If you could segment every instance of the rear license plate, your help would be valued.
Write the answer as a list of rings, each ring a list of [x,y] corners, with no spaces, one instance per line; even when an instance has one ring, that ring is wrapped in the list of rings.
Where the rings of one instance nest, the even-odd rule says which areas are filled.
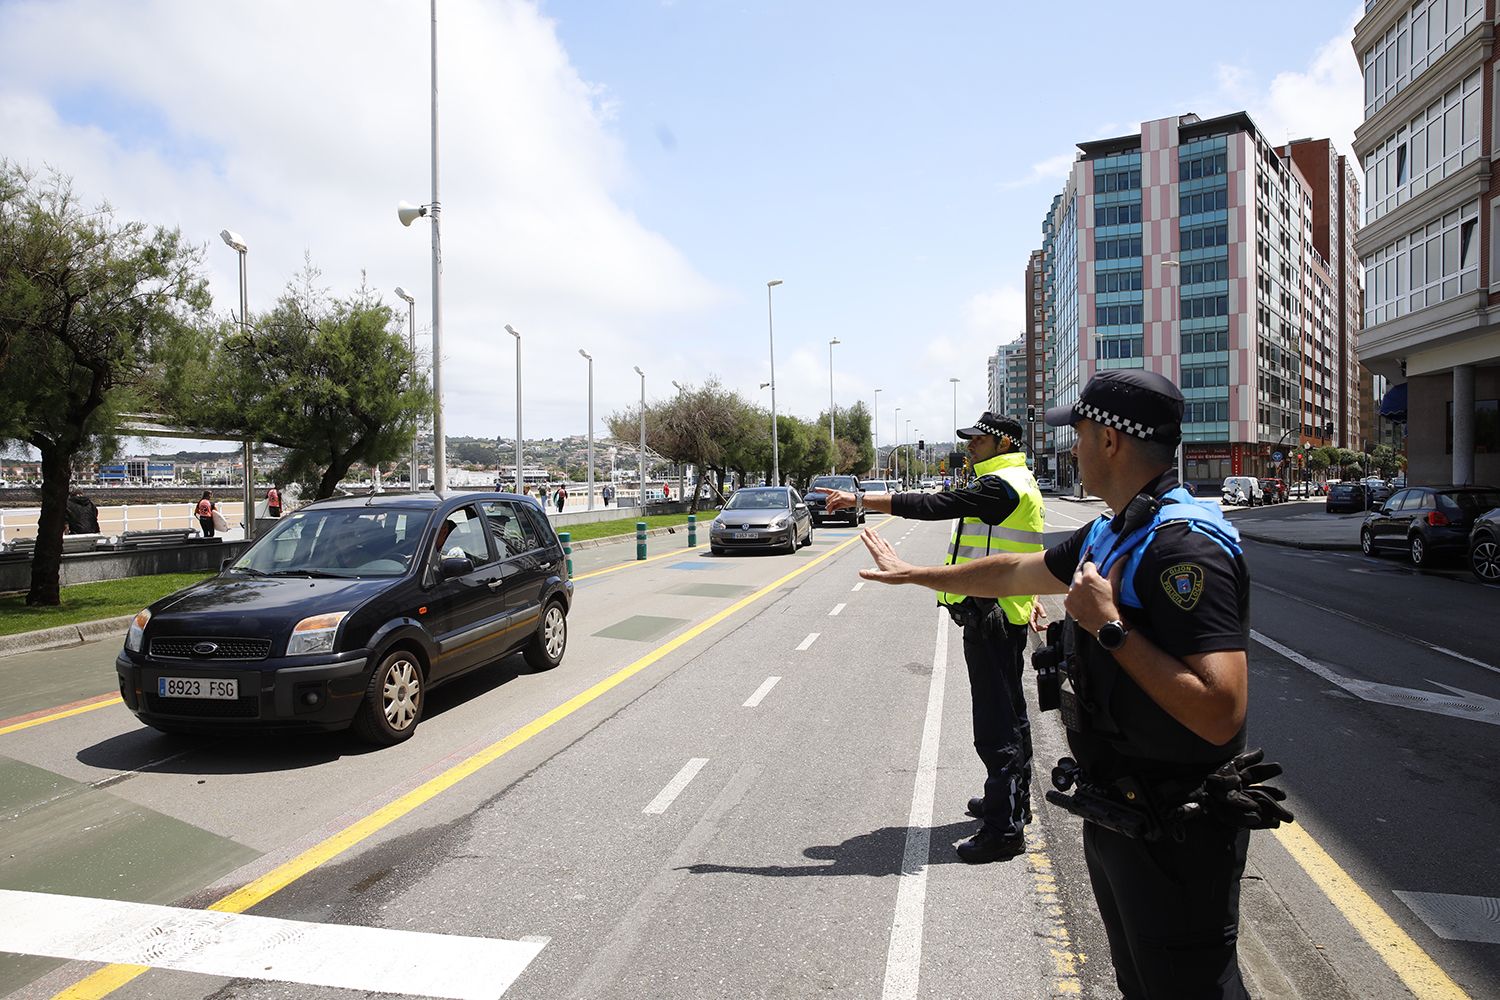
[[[171,677],[158,677],[158,696],[221,700],[236,700],[238,696],[238,682],[236,678],[222,679]]]
[[[734,539],[753,540],[761,536],[755,532],[742,532],[735,532],[731,535]]]

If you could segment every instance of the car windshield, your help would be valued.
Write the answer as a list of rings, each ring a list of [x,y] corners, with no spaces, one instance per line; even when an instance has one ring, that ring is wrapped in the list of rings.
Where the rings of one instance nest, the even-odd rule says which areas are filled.
[[[319,509],[314,506],[281,519],[278,524],[232,564],[229,570],[255,576],[392,577],[405,574],[430,515],[426,510],[355,507]]]
[[[1329,487],[1330,493],[1353,493],[1357,488],[1356,484],[1342,483],[1337,483]]]
[[[852,491],[856,489],[854,478],[849,476],[822,476],[812,479],[809,489],[836,489],[844,491]]]
[[[767,489],[753,489],[736,491],[724,509],[729,510],[765,509],[789,509],[788,493],[785,489],[771,488]]]
[[[1471,490],[1440,494],[1442,498],[1454,504],[1466,514],[1481,514],[1500,506],[1500,491]]]
[[[873,492],[877,493],[884,492],[888,492],[888,486],[886,482],[881,480],[872,480],[863,482],[862,486],[863,492]]]

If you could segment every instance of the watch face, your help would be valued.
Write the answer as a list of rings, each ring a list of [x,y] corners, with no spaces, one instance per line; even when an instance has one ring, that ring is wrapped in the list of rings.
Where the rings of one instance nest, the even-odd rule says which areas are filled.
[[[1110,651],[1116,650],[1123,644],[1126,634],[1126,630],[1120,622],[1109,622],[1102,625],[1097,636],[1101,646]]]

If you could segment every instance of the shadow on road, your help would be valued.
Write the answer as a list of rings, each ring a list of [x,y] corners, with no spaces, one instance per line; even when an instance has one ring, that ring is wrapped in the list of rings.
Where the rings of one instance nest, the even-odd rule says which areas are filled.
[[[902,864],[909,827],[885,827],[853,837],[835,845],[817,845],[806,848],[802,855],[819,864],[747,866],[703,862],[679,868],[692,874],[739,874],[774,877],[891,876],[902,874]],[[963,864],[949,845],[976,831],[978,825],[971,820],[932,828],[929,864]]]

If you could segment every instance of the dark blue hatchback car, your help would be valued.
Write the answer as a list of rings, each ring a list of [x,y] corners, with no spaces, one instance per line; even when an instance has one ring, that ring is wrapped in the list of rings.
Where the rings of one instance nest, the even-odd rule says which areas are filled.
[[[573,590],[560,542],[544,514],[530,498],[504,493],[353,498],[317,502],[287,516],[216,577],[161,599],[136,616],[116,663],[121,695],[142,722],[166,732],[275,728],[326,730],[353,727],[363,739],[381,745],[403,741],[416,729],[431,688],[519,650],[536,670],[554,667],[563,659]]]

